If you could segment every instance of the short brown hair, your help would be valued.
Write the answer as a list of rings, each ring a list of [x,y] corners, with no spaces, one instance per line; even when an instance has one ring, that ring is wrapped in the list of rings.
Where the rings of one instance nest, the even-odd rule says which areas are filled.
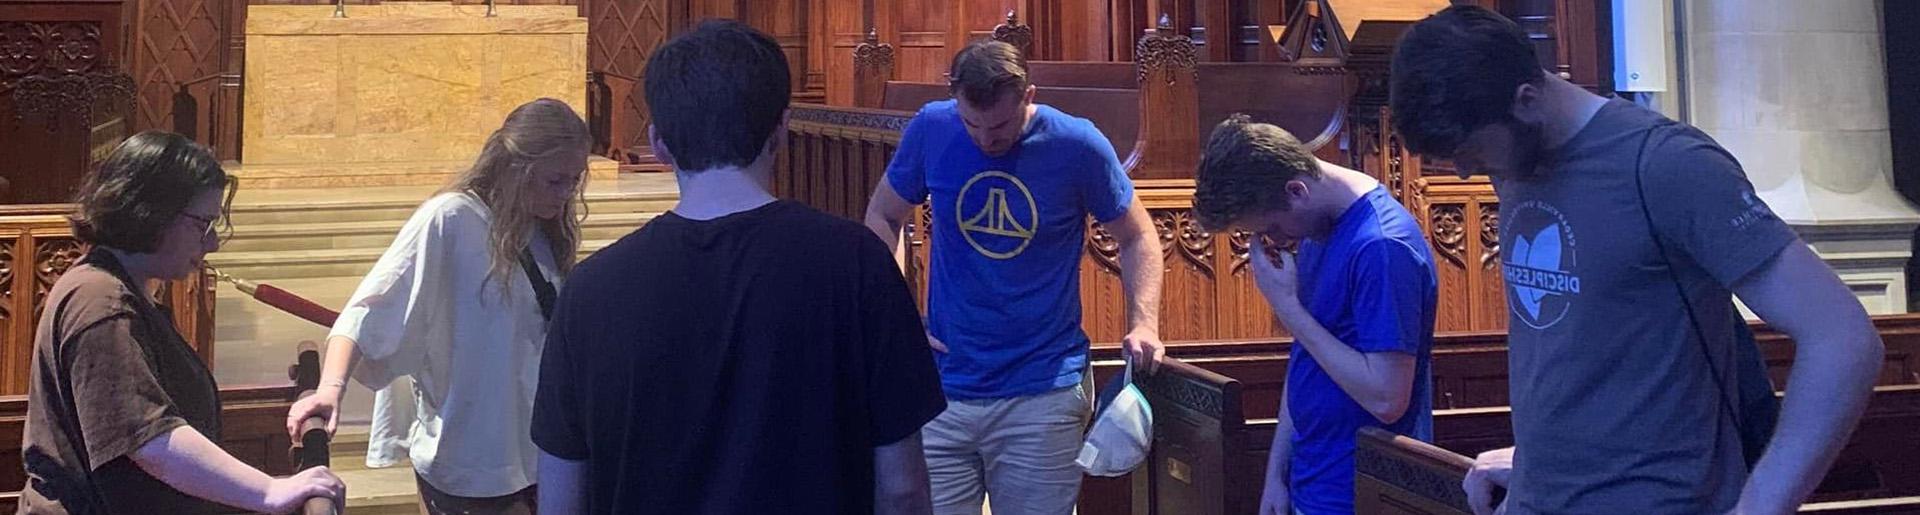
[[[154,252],[158,247],[160,236],[196,195],[208,190],[226,190],[221,210],[224,214],[235,190],[229,186],[235,183],[207,148],[179,134],[160,131],[147,131],[135,135],[120,143],[100,165],[85,178],[75,197],[76,209],[69,219],[76,238],[88,243],[138,253]]]
[[[1290,209],[1285,194],[1285,184],[1301,176],[1318,178],[1321,174],[1317,160],[1303,144],[1287,131],[1271,124],[1252,123],[1245,114],[1234,114],[1216,126],[1209,138],[1197,172],[1194,211],[1202,226],[1214,231],[1224,230],[1237,220],[1261,211]]]
[[[950,94],[976,107],[990,108],[1010,92],[1023,91],[1030,85],[1025,59],[1016,46],[1000,41],[987,39],[975,41],[956,53],[951,63],[948,77]]]

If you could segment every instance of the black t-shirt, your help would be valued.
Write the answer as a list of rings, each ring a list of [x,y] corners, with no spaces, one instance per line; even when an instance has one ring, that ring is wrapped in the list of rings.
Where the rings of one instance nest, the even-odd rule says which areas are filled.
[[[929,347],[912,296],[885,246],[863,226],[783,201],[713,220],[695,221],[668,213],[587,259],[573,271],[562,293],[544,351],[532,430],[535,444],[556,457],[585,462],[590,514],[871,513],[874,479],[872,449],[913,434],[946,407]]]
[[[97,247],[53,284],[47,298],[47,311],[37,326],[22,456],[28,479],[21,494],[20,514],[168,513],[187,514],[232,511],[177,491],[138,467],[129,455],[151,440],[185,424],[214,441],[220,441],[220,404],[213,376],[175,329],[170,317],[140,295],[114,256]]]

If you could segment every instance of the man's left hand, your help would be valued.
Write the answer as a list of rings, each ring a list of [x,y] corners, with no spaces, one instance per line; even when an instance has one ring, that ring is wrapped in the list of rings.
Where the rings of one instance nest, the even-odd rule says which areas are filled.
[[[1122,340],[1123,350],[1136,365],[1142,366],[1147,373],[1155,373],[1165,353],[1165,347],[1155,329],[1136,328],[1129,332]]]

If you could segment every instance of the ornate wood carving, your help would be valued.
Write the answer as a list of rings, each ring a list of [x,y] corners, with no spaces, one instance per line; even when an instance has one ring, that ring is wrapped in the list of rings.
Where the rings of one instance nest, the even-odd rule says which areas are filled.
[[[0,85],[11,86],[15,81],[30,76],[86,73],[103,67],[101,29],[98,23],[75,21],[49,22],[0,21]]]
[[[1466,249],[1466,231],[1464,206],[1444,204],[1431,206],[1429,214],[1429,229],[1434,240],[1434,244],[1444,257],[1462,267],[1466,266],[1464,260]]]
[[[1355,450],[1355,469],[1359,474],[1381,479],[1396,487],[1407,490],[1418,497],[1441,503],[1464,512],[1470,511],[1465,492],[1460,486],[1460,479],[1420,465],[1413,461],[1386,453],[1374,445],[1358,445]]]
[[[1479,236],[1483,250],[1480,259],[1482,268],[1492,270],[1500,258],[1499,217],[1498,204],[1486,203],[1480,205],[1480,227]]]
[[[77,115],[89,126],[97,121],[108,120],[126,113],[132,108],[134,93],[133,80],[124,74],[99,72],[81,74],[67,74],[55,76],[37,75],[22,78],[16,82],[12,93],[16,119],[43,119],[49,130],[54,130],[61,115],[69,113]]]
[[[1119,243],[1103,225],[1097,222],[1091,222],[1087,231],[1087,242],[1086,246],[1088,253],[1104,271],[1116,275],[1120,274],[1119,253]]]
[[[1386,152],[1384,159],[1387,170],[1388,183],[1391,190],[1396,196],[1401,196],[1406,186],[1405,161],[1405,154],[1400,136],[1396,133],[1389,134]]]
[[[1162,260],[1169,259],[1177,252],[1175,243],[1178,229],[1177,212],[1169,210],[1151,210],[1150,215],[1163,252]]]
[[[854,48],[854,60],[856,67],[862,68],[871,67],[892,67],[895,59],[895,48],[892,44],[879,42],[877,29],[869,28],[864,40]]]
[[[1159,237],[1165,259],[1172,259],[1176,254],[1193,269],[1212,276],[1214,272],[1214,259],[1213,234],[1201,227],[1190,209],[1153,210],[1152,218]]]
[[[1196,378],[1177,374],[1154,374],[1139,377],[1135,381],[1150,383],[1144,389],[1150,389],[1160,392],[1176,403],[1217,419],[1223,414],[1223,398],[1226,394],[1212,385],[1203,383]]]
[[[884,99],[885,83],[893,78],[896,53],[895,45],[879,42],[877,29],[869,27],[863,41],[853,48],[853,97],[855,105],[866,107],[880,107]]]
[[[1229,249],[1231,256],[1229,270],[1229,274],[1235,276],[1242,275],[1250,263],[1249,258],[1251,250],[1251,241],[1252,233],[1246,231],[1236,230],[1229,233]]]
[[[33,302],[33,309],[36,314],[43,311],[45,298],[54,282],[86,253],[87,247],[77,240],[69,238],[47,239],[38,240],[35,253],[35,288]]]
[[[798,105],[791,108],[789,120],[793,122],[799,122],[890,131],[903,131],[912,118],[912,113],[904,112],[874,111],[851,111],[839,109]]]
[[[0,322],[13,319],[14,294],[15,248],[18,240],[8,239],[0,241]],[[4,323],[0,323],[0,327],[4,327]]]
[[[991,38],[995,40],[1005,42],[1019,49],[1023,55],[1030,53],[1034,36],[1033,27],[1020,24],[1015,10],[1009,10],[1003,23],[994,27]]]
[[[1281,39],[1282,50],[1295,64],[1295,72],[1307,74],[1345,74],[1345,62],[1348,54],[1349,40],[1327,0],[1308,0],[1295,10]]]
[[[0,21],[0,87],[11,87],[15,118],[45,118],[49,130],[54,130],[61,114],[74,113],[88,121],[103,120],[126,111],[131,101],[133,90],[131,79],[117,72],[104,52],[100,23],[87,21],[33,22],[18,21]]]
[[[1191,80],[1197,80],[1197,48],[1191,38],[1173,33],[1171,20],[1163,14],[1156,30],[1138,40],[1135,51],[1136,59],[1137,81],[1144,84],[1156,73],[1160,73],[1168,85],[1175,84],[1184,76]]]

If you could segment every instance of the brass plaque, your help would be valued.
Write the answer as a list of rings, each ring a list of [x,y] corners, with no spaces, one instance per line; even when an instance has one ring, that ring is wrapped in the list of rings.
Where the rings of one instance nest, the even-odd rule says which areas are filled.
[[[1192,484],[1191,474],[1191,470],[1189,465],[1177,459],[1171,458],[1167,458],[1168,474],[1173,478],[1184,483]]]

